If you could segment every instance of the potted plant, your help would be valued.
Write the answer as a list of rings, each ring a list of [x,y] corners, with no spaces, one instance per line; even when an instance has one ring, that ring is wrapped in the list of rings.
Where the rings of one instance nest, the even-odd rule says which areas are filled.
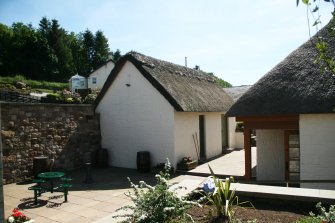
[[[193,169],[197,166],[197,161],[191,159],[193,158],[190,157],[183,157],[181,161],[177,164],[177,168],[180,170],[185,170],[187,171]]]
[[[13,209],[12,214],[8,217],[6,222],[9,223],[32,223],[35,221],[31,219],[25,215],[17,209]]]

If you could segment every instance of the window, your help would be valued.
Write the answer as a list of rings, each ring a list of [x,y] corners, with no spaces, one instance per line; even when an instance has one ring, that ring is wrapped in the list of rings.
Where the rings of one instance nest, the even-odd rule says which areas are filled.
[[[96,84],[97,82],[97,77],[92,77],[92,84]]]

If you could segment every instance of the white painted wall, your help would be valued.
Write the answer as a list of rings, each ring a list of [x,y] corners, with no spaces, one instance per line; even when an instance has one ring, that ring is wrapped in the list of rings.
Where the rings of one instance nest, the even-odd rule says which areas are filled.
[[[206,157],[207,159],[221,154],[222,152],[222,146],[221,125],[221,114],[223,113],[212,112],[210,113],[205,113],[206,134]]]
[[[175,149],[176,159],[178,163],[183,157],[191,156],[194,161],[198,159],[194,141],[192,135],[193,134],[197,133],[198,141],[198,145],[200,146],[199,139],[199,115],[204,115],[205,117],[206,154],[206,158],[210,158],[222,154],[221,125],[221,113],[214,112],[210,113],[184,112],[175,112],[175,125],[174,129],[175,133]]]
[[[300,115],[299,127],[300,125],[300,156],[300,172],[301,180],[335,180],[335,114],[304,114],[306,115]],[[335,184],[326,183],[303,183],[300,187],[320,189],[335,189]]]
[[[243,132],[235,132],[236,126],[236,118],[234,117],[229,117],[228,120],[228,144],[230,148],[244,148],[244,136]]]
[[[90,74],[87,81],[88,88],[90,88],[94,90],[102,88],[112,69],[113,69],[115,65],[114,62],[110,61],[104,65],[99,68]],[[96,77],[97,82],[95,83],[96,84],[92,83],[94,77]]]
[[[143,76],[130,62],[126,62],[119,74],[100,102],[96,110],[100,114],[100,118],[102,139],[102,147],[109,149],[109,165],[121,167],[136,168],[136,159],[138,151],[149,151],[151,156],[151,166],[164,161],[168,157],[173,165],[175,164],[174,143],[174,109],[169,103]],[[130,87],[125,85],[130,83]]]
[[[257,180],[285,180],[285,161],[284,138],[284,130],[256,130],[257,140]]]
[[[198,138],[199,140],[199,113],[189,112],[175,112],[175,118],[174,122],[175,126],[174,128],[175,142],[174,140],[176,160],[178,163],[184,157],[188,157],[188,156],[192,157],[193,160],[198,160],[197,151],[196,153],[195,144],[192,135],[193,134],[197,133]]]

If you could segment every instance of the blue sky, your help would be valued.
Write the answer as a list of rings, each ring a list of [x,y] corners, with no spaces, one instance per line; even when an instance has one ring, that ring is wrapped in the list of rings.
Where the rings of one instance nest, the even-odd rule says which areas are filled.
[[[302,4],[296,8],[296,0],[259,0],[255,1],[245,0],[239,1],[215,0],[94,0],[0,0],[0,22],[10,26],[14,22],[32,23],[35,28],[43,16],[52,19],[57,19],[66,30],[78,33],[87,29],[93,31],[102,30],[108,39],[111,50],[120,49],[123,54],[129,51],[134,50],[147,55],[182,65],[187,57],[189,67],[199,65],[202,70],[213,73],[234,85],[253,84],[290,53],[309,38],[306,13],[306,7]],[[332,4],[321,3],[321,18],[324,26],[331,17],[330,13],[333,9]]]

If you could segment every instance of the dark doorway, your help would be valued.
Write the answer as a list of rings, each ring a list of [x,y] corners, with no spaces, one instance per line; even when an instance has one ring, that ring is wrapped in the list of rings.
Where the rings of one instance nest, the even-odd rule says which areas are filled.
[[[200,115],[199,118],[199,137],[200,143],[199,141],[200,145],[200,159],[202,159],[202,160],[206,158],[206,149],[205,132],[205,117],[204,115]]]
[[[224,149],[228,147],[228,121],[226,117],[225,117],[223,113],[221,116],[221,128],[222,144],[222,151],[224,151]]]

